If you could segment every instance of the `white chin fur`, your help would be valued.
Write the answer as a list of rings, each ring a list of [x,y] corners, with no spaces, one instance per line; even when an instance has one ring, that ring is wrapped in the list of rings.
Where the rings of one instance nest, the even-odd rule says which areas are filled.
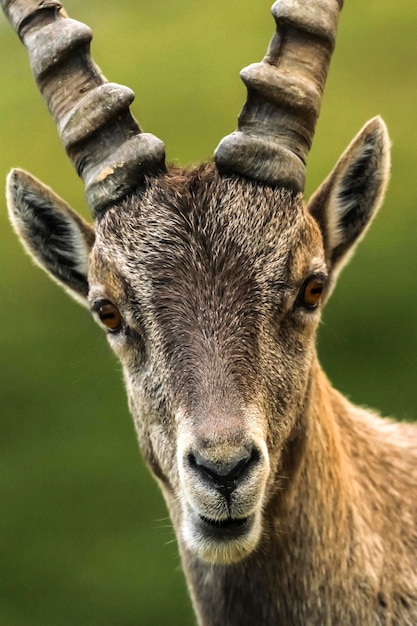
[[[209,563],[221,565],[236,563],[249,555],[258,545],[261,533],[261,526],[260,513],[256,512],[247,532],[236,537],[231,534],[215,537],[205,532],[199,526],[198,520],[194,519],[192,514],[185,514],[182,525],[182,536],[185,544],[189,551],[201,560]]]

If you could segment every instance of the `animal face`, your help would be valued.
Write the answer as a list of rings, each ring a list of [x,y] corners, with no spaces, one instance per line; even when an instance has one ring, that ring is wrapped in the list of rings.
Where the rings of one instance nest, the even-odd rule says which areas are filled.
[[[97,224],[89,275],[89,304],[96,315],[111,302],[121,314],[119,325],[108,332],[108,340],[123,364],[129,400],[144,454],[166,491],[180,503],[183,539],[203,558],[218,561],[236,560],[254,547],[261,531],[261,511],[268,493],[267,484],[279,467],[281,452],[303,405],[313,356],[314,332],[318,322],[320,294],[325,290],[327,275],[324,247],[318,225],[305,208],[300,196],[247,182],[223,179],[210,167],[190,174],[175,174],[163,180],[152,182],[144,193],[115,210],[109,210]],[[240,461],[244,467],[226,488],[221,489],[222,480]],[[305,293],[311,282],[318,291],[318,297]]]

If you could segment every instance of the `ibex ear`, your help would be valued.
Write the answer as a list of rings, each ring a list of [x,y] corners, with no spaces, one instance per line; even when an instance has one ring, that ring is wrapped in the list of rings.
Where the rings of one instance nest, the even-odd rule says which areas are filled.
[[[376,213],[383,199],[389,175],[390,161],[390,142],[385,124],[379,116],[370,120],[357,135],[340,158],[332,172],[313,195],[308,204],[308,209],[319,224],[323,237],[327,261],[333,280],[348,259]]]
[[[60,198],[47,187],[23,170],[13,169],[9,175],[7,181],[7,198],[10,220],[26,251],[30,254],[37,264],[68,290],[70,294],[83,304],[87,305],[88,285],[88,260],[90,251],[94,241],[94,229],[81,218]]]

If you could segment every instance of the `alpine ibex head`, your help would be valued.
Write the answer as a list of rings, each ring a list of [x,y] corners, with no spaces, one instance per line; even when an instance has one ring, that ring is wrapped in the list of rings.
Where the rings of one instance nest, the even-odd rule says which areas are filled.
[[[299,467],[311,415],[318,399],[312,392],[319,371],[315,349],[315,335],[322,307],[344,262],[372,219],[383,196],[389,165],[389,142],[383,121],[377,117],[365,125],[307,205],[303,200],[306,160],[312,141],[330,59],[342,0],[279,0],[271,7],[277,29],[264,60],[243,70],[242,78],[249,92],[236,131],[222,140],[215,151],[214,162],[186,170],[166,167],[162,141],[142,131],[128,109],[134,95],[128,88],[107,82],[89,55],[90,29],[67,17],[58,1],[2,0],[2,7],[27,48],[34,76],[53,116],[70,159],[85,183],[87,198],[94,217],[94,229],[50,190],[22,170],[13,170],[8,179],[8,202],[12,223],[27,250],[42,268],[92,311],[122,363],[130,406],[143,454],[161,486],[176,528],[183,557],[216,563],[235,563],[259,548],[264,536],[273,531],[267,512]]]

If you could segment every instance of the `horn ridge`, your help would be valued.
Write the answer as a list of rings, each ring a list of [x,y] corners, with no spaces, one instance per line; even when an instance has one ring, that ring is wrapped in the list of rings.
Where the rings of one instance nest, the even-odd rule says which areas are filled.
[[[68,18],[60,2],[53,0],[1,0],[1,6],[28,51],[31,68],[38,86],[56,123],[63,144],[78,173],[84,179],[87,199],[94,215],[98,215],[109,206],[116,203],[137,187],[146,175],[157,175],[165,170],[165,145],[155,136],[143,132],[131,113],[129,108],[135,95],[129,88],[108,82],[90,56],[90,47],[92,32],[89,27],[75,20]]]
[[[247,88],[247,100],[238,119],[238,129],[221,141],[215,152],[215,161],[221,173],[242,175],[274,185],[280,185],[298,192],[304,189],[306,159],[311,146],[331,56],[334,48],[338,16],[343,3],[342,0],[278,0],[272,7],[271,11],[276,23],[276,30],[263,61],[253,64],[242,70],[241,78]]]

